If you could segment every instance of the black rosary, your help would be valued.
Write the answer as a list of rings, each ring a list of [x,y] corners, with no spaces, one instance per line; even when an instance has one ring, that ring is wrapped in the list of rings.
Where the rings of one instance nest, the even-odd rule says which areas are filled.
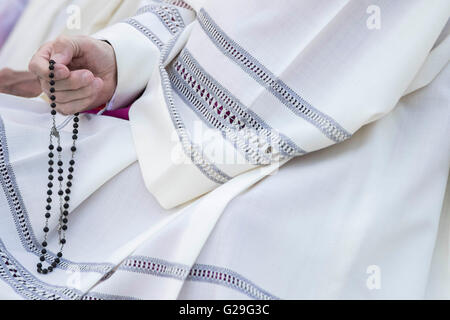
[[[48,181],[47,202],[45,214],[44,241],[43,239],[40,261],[37,265],[37,269],[38,273],[45,274],[51,273],[58,265],[63,255],[63,250],[66,243],[65,234],[67,228],[69,212],[69,205],[73,176],[75,162],[74,157],[77,149],[76,142],[78,138],[79,118],[79,113],[76,113],[73,119],[73,137],[72,135],[73,144],[71,148],[71,158],[69,165],[66,185],[64,188],[63,166],[61,141],[60,133],[56,125],[56,121],[55,117],[57,113],[55,109],[56,105],[54,73],[55,66],[55,61],[50,60],[49,65],[50,75],[49,73],[50,83],[51,114],[53,122],[50,135],[50,141],[48,158],[49,172]],[[59,189],[58,193],[59,199],[59,223],[58,230],[60,249],[55,258],[50,257],[46,260],[47,248],[48,245],[49,221],[51,217],[52,205],[52,199],[54,184],[54,173],[58,174],[58,181],[56,185]],[[55,160],[55,147],[53,143],[55,138],[57,142],[56,148],[57,156]],[[43,262],[48,262],[49,266],[43,269]],[[56,173],[54,167],[55,161],[58,167]]]

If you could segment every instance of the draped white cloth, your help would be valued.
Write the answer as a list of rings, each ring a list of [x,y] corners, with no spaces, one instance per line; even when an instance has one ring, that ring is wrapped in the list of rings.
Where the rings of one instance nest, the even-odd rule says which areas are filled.
[[[370,28],[370,1],[341,0],[332,2],[311,0],[295,1],[252,0],[243,2],[239,0],[224,1],[208,0],[200,5],[192,2],[194,9],[185,5],[162,5],[156,1],[140,10],[137,16],[100,32],[95,36],[109,41],[115,49],[118,66],[118,87],[112,104],[116,107],[125,106],[145,91],[133,106],[130,117],[137,151],[146,185],[163,207],[170,208],[199,197],[242,173],[264,164],[284,161],[346,140],[364,125],[380,118],[391,111],[419,71],[450,16],[450,2],[444,0],[422,1],[376,1],[380,17],[380,30]]]
[[[368,93],[370,84],[374,90],[363,106],[372,111],[346,110],[346,125],[370,119],[392,109],[384,118],[362,128],[347,141],[293,160],[278,170],[278,164],[242,173],[200,198],[173,209],[164,209],[157,203],[166,198],[168,206],[197,194],[205,180],[191,180],[188,186],[193,192],[183,197],[183,176],[160,182],[170,186],[173,192],[154,196],[147,191],[149,170],[160,170],[162,161],[159,147],[164,141],[164,119],[169,117],[165,101],[158,103],[158,98],[146,105],[154,89],[162,95],[157,68],[145,94],[133,107],[133,118],[131,122],[91,115],[82,115],[76,169],[65,259],[52,275],[42,276],[35,271],[43,235],[48,135],[50,124],[47,104],[37,101],[0,95],[0,298],[55,299],[187,299],[210,298],[232,299],[397,298],[449,298],[450,286],[448,271],[448,206],[444,202],[450,160],[449,125],[450,70],[447,66],[449,56],[447,30],[436,43],[440,30],[425,50],[423,40],[429,37],[421,33],[410,59],[396,66],[389,58],[390,78],[384,69],[371,73],[373,65],[366,66],[364,77],[362,61],[349,57],[358,66],[350,71],[362,74],[357,91],[348,104],[355,103]],[[325,39],[312,41],[308,46],[312,58],[332,41],[327,34],[335,34],[342,41],[343,35],[334,29],[358,11],[350,1],[345,7],[351,12],[339,18],[337,8],[331,8],[327,19],[312,19],[312,13],[323,14],[324,3],[301,1],[305,7],[298,11],[315,23],[337,24],[320,32]],[[340,89],[335,92],[316,92],[315,99],[335,99],[338,106],[344,106],[339,97],[357,77],[350,81],[349,69],[338,76],[320,79],[326,91],[328,81],[335,80]],[[301,64],[312,83],[298,82],[306,87],[318,84],[313,72],[326,73],[334,64],[323,60],[327,67],[310,63]],[[115,101],[125,101],[138,92],[119,86]],[[150,116],[158,117],[147,124],[157,128],[139,135],[139,121],[148,121]],[[57,235],[54,221],[48,258],[52,259]],[[143,68],[132,70],[137,84],[147,76]],[[346,38],[357,41],[358,28],[348,27]],[[159,55],[157,51],[143,43],[141,48],[153,58]],[[144,139],[148,145],[145,149],[154,159],[147,164],[142,154]],[[440,12],[426,20],[438,29]],[[423,1],[412,1],[409,13],[413,15]],[[124,41],[133,41],[133,37],[149,41],[139,33],[131,33]],[[118,50],[119,84],[122,78],[121,56]],[[66,128],[62,141],[70,142],[70,131]],[[360,52],[360,58],[369,60],[370,54]],[[227,56],[216,63],[229,63]],[[136,32],[126,24],[119,27]],[[193,26],[191,42],[198,26]],[[383,59],[378,60],[378,69],[383,65]],[[249,94],[253,85],[248,78]],[[241,78],[233,78],[239,87]],[[370,47],[379,54],[384,50]],[[197,170],[196,165],[183,165]],[[396,102],[406,92],[412,92]],[[389,17],[389,10],[382,10]]]

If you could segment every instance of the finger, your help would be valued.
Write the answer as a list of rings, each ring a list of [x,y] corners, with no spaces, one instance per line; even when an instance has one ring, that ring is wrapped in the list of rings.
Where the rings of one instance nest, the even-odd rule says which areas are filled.
[[[49,62],[52,50],[51,43],[47,43],[39,49],[36,53],[32,58],[29,64],[29,70],[38,77],[45,80],[50,81],[50,74],[53,73],[53,79],[56,80],[65,79],[70,75],[70,71],[65,65],[59,64],[54,65],[54,70],[50,70]]]
[[[95,101],[96,97],[97,96],[92,96],[82,99],[70,102],[63,104],[57,104],[56,111],[64,115],[72,115],[79,112],[82,112],[91,108],[94,101]]]
[[[50,55],[50,59],[55,61],[57,65],[58,64],[67,65],[72,61],[73,57],[77,55],[78,48],[75,42],[72,38],[65,36],[59,36],[52,44],[52,50]]]
[[[54,88],[56,92],[67,91],[72,90],[76,90],[80,89],[89,85],[94,81],[95,77],[91,71],[85,70],[76,70],[71,72],[69,77],[67,79],[55,81],[54,85],[51,86],[49,81],[43,81],[43,90],[47,93],[49,93],[50,87]]]
[[[60,36],[54,42],[50,42],[43,45],[32,58],[29,65],[29,70],[39,77],[46,80],[50,81],[51,79],[58,80],[66,79],[70,74],[70,70],[66,67],[71,61],[77,51],[77,45],[68,37]],[[49,61],[53,59],[56,63],[50,71]]]
[[[90,109],[97,106],[96,103],[97,103],[98,93],[99,89],[94,89],[93,91],[94,93],[90,96],[77,100],[72,101],[65,103],[57,103],[56,110],[61,113],[65,115],[74,114],[78,112],[82,112]],[[100,87],[104,86],[103,85],[103,82],[98,82],[101,83]]]
[[[54,103],[61,104],[67,104],[67,103],[83,99],[91,96],[95,96],[103,87],[103,81],[97,77],[92,83],[92,84],[77,90],[63,91],[52,93],[47,93],[49,96],[54,95],[56,98]]]

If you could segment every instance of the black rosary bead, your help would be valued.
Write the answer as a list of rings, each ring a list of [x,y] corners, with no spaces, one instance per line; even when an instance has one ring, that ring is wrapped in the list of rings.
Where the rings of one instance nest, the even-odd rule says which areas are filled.
[[[66,231],[68,229],[67,220],[69,205],[72,183],[73,175],[69,173],[66,184],[68,188],[63,191],[62,186],[64,179],[63,175],[65,168],[63,168],[62,153],[63,150],[60,144],[60,133],[55,125],[56,107],[55,84],[56,84],[54,71],[56,62],[50,59],[49,64],[49,83],[51,87],[49,89],[50,95],[49,97],[51,101],[50,105],[53,118],[53,126],[51,130],[48,160],[49,168],[48,170],[50,174],[48,178],[50,182],[48,182],[47,201],[48,205],[46,207],[47,211],[45,214],[46,224],[43,230],[45,234],[45,240],[50,230],[48,226],[49,220],[52,216],[51,209],[53,190],[54,185],[52,181],[55,177],[51,174],[57,171],[59,175],[58,180],[60,184],[58,195],[60,196],[59,203],[64,209],[60,214],[60,230]],[[57,253],[57,258],[47,268],[43,268],[43,264],[39,262],[37,265],[37,272],[41,274],[47,274],[52,272],[60,262],[60,258],[63,256],[62,249],[66,243],[66,239],[62,236],[59,241],[61,245],[61,251]],[[70,148],[73,157],[77,149],[75,144],[79,133],[78,129],[80,120],[78,112],[73,119],[73,134],[72,136],[73,144]],[[47,242],[43,240],[42,245],[43,249],[41,250],[42,256],[39,258],[41,262],[45,262],[45,254],[47,254]],[[72,159],[68,168],[68,172],[73,173],[75,161]],[[52,159],[55,157],[54,149],[58,152],[57,156],[59,160],[57,162],[58,168],[52,168],[56,161]],[[53,138],[58,138],[58,144],[56,148],[53,144]]]
[[[52,58],[50,61],[49,59],[49,64],[52,65],[56,64],[56,63]]]

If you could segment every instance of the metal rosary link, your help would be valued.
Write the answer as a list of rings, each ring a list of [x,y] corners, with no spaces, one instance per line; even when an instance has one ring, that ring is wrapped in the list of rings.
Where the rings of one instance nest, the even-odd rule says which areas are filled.
[[[69,212],[69,205],[73,176],[75,162],[76,142],[78,138],[79,118],[79,113],[75,114],[73,121],[73,134],[72,138],[73,142],[71,149],[71,158],[69,165],[65,192],[63,189],[64,179],[63,175],[64,173],[62,157],[62,150],[60,133],[56,125],[56,103],[55,90],[54,85],[56,84],[54,78],[55,61],[50,60],[49,65],[50,75],[49,73],[50,82],[51,104],[52,126],[50,134],[49,155],[49,169],[47,199],[47,203],[45,216],[44,239],[42,243],[42,247],[40,261],[37,265],[37,269],[38,273],[45,274],[51,273],[59,264],[63,255],[63,250],[66,243],[66,234]],[[59,213],[58,236],[60,249],[56,256],[52,262],[48,262],[49,266],[43,269],[43,263],[47,261],[46,257],[48,244],[49,222],[51,217],[52,205],[53,199],[52,199],[54,184],[54,173],[55,155],[54,153],[55,147],[53,142],[55,137],[57,141],[56,153],[57,152],[58,179]]]

